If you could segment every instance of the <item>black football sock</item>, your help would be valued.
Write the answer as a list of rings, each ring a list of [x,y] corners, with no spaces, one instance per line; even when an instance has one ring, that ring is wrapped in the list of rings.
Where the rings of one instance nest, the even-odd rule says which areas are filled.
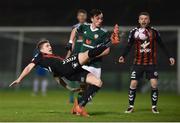
[[[90,59],[94,58],[99,55],[107,49],[107,47],[103,45],[102,46],[89,50],[88,55]]]
[[[84,93],[87,89],[89,85],[87,84],[81,84],[80,86],[82,90],[82,91],[78,93],[78,102],[81,102],[82,101],[82,97]]]
[[[134,102],[136,97],[136,89],[133,89],[129,88],[129,96],[128,94],[129,98],[129,104],[130,106],[134,106]]]
[[[84,92],[81,99],[79,101],[78,99],[78,104],[83,107],[90,101],[92,100],[92,99],[98,91],[98,90],[101,88],[94,85],[89,85],[88,89]]]
[[[159,92],[158,93],[158,88],[151,88],[151,94],[152,106],[156,106],[157,104]]]
[[[78,97],[78,102],[81,102],[82,101],[82,97],[83,93],[81,91],[80,93],[79,91],[78,95],[77,99]]]
[[[103,52],[109,47],[110,47],[112,43],[110,42],[112,41],[108,40],[107,41],[97,46],[93,49],[89,50],[88,54],[89,58],[92,58],[90,59],[94,58],[99,55]]]

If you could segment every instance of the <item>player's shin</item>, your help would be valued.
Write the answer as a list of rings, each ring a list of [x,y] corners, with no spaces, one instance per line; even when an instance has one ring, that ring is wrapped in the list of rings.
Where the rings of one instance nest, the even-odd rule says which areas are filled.
[[[158,96],[159,95],[158,88],[151,88],[151,96],[152,104],[152,108],[157,106]]]
[[[129,95],[128,93],[129,101],[129,106],[125,112],[126,113],[132,113],[134,110],[134,103],[136,95],[136,89],[129,88]]]
[[[95,48],[88,51],[88,56],[90,59],[94,58],[104,52],[108,47],[106,45],[102,45],[100,46]]]
[[[136,89],[129,88],[129,96],[128,94],[129,98],[129,106],[132,106],[130,107],[134,106],[134,102],[136,97]]]
[[[81,99],[79,100],[78,101],[79,106],[83,107],[86,106],[87,103],[92,100],[92,99],[98,91],[98,90],[101,88],[95,85],[89,85],[87,89],[83,94]]]
[[[151,93],[152,107],[152,112],[156,114],[159,114],[159,112],[157,108],[158,94],[158,88],[151,88]]]

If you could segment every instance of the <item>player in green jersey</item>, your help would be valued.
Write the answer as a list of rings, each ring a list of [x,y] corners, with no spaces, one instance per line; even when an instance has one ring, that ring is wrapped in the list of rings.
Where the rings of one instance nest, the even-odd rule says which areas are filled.
[[[70,40],[73,40],[76,36],[77,34],[81,34],[82,38],[82,43],[81,48],[79,52],[83,52],[92,49],[98,45],[102,43],[106,40],[105,39],[109,37],[109,32],[103,28],[102,27],[103,18],[103,14],[101,10],[95,9],[93,9],[90,13],[91,18],[90,18],[92,23],[88,24],[82,24],[79,26],[73,29],[71,33],[71,37]],[[82,68],[83,68],[95,75],[98,78],[102,77],[101,76],[101,68],[102,56],[108,55],[109,51],[110,53],[110,48],[108,48],[100,55],[96,58],[88,62],[86,65],[82,66]],[[81,98],[78,98],[78,102],[80,102]],[[73,102],[76,103],[76,102],[77,101]],[[72,112],[73,114],[73,111]]]

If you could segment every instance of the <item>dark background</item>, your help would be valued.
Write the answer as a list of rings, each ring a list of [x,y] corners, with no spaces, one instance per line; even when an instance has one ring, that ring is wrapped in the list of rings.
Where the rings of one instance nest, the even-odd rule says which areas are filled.
[[[153,25],[180,25],[180,9],[178,0],[174,0],[170,2],[166,0],[43,0],[45,1],[39,0],[8,0],[0,2],[0,26],[68,26],[76,23],[75,15],[78,9],[82,8],[88,11],[94,8],[98,8],[104,11],[105,20],[103,24],[112,26],[114,23],[118,23],[121,25],[136,25],[136,21],[138,13],[142,11],[148,11],[151,15]]]

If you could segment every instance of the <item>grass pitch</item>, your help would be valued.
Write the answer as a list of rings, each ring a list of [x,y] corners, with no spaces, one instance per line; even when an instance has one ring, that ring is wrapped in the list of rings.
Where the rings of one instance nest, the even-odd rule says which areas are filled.
[[[137,93],[137,96],[135,104],[135,112],[131,114],[125,114],[124,111],[126,110],[128,102],[127,97],[127,93],[123,92],[99,91],[92,103],[87,105],[87,109],[91,117],[87,118],[76,116],[70,114],[70,110],[73,104],[68,104],[68,91],[60,91],[54,90],[49,91],[46,97],[40,96],[42,95],[36,96],[31,96],[31,91],[23,90],[15,91],[0,91],[0,121],[58,121],[114,121],[170,121],[180,121],[180,96],[174,94],[160,93],[159,104],[159,108],[160,114],[151,114],[151,105],[150,94],[143,94]]]

